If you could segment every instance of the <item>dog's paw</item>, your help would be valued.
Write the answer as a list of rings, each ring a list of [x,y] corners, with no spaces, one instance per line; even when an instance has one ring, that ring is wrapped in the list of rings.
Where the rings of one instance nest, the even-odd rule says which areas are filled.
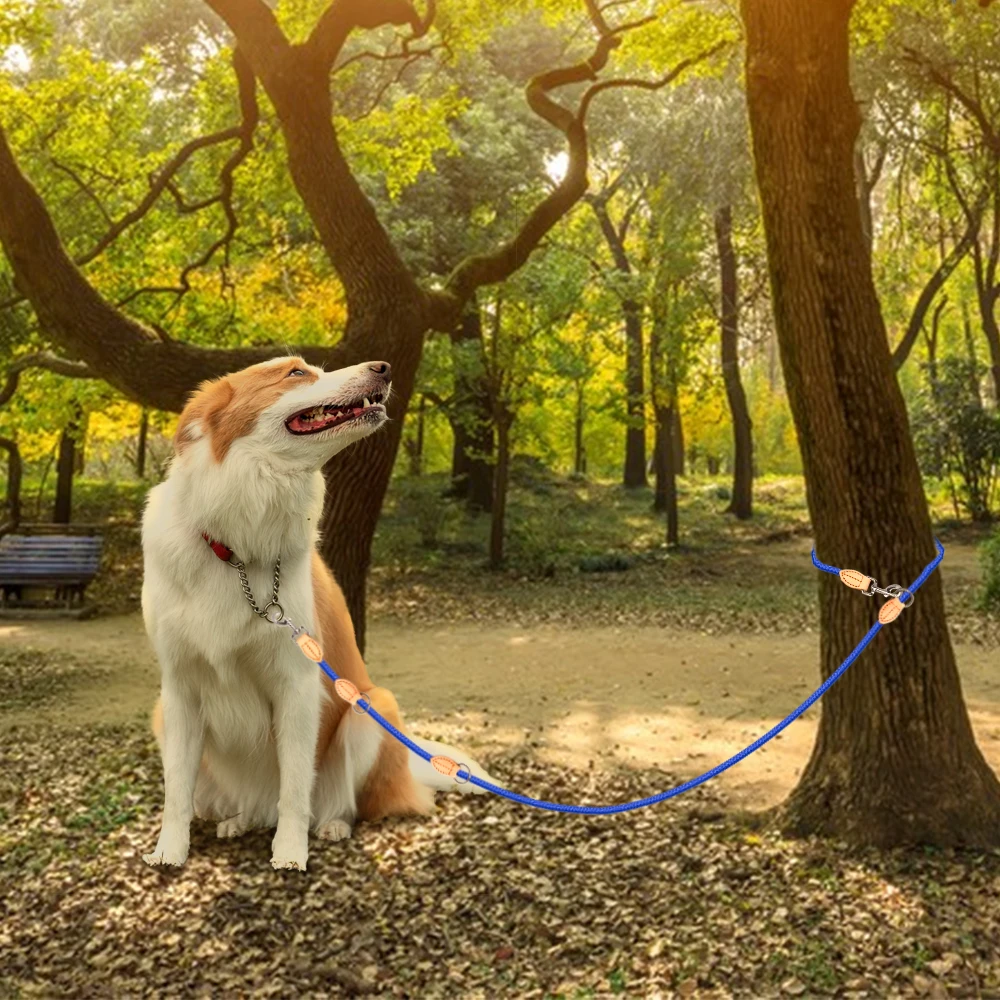
[[[219,822],[217,826],[217,839],[226,839],[235,838],[241,836],[247,831],[247,827],[241,818],[237,816]]]
[[[322,839],[336,841],[344,840],[350,838],[352,834],[352,828],[350,824],[342,820],[333,820],[317,829],[317,835]]]
[[[306,871],[306,860],[283,858],[276,855],[271,858],[272,868],[276,870],[291,870]]]
[[[304,831],[301,835],[297,833],[290,835],[279,829],[272,842],[272,854],[271,863],[273,868],[277,870],[294,870],[305,871],[307,867],[308,845],[308,832]]]
[[[175,851],[163,850],[158,847],[154,852],[146,854],[142,856],[144,862],[151,867],[160,867],[169,866],[180,867],[184,865],[187,859],[187,851]]]

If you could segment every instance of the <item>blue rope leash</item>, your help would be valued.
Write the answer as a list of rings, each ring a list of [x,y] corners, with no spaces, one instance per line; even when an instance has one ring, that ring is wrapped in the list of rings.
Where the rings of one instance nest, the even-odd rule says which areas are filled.
[[[773,739],[811,707],[841,678],[883,627],[882,622],[876,622],[838,668],[801,704],[784,719],[748,746],[708,771],[673,788],[642,799],[613,805],[597,806],[584,806],[551,802],[516,793],[479,778],[469,772],[455,776],[463,783],[469,781],[478,787],[516,803],[550,811],[586,815],[608,815],[622,813],[657,804],[678,796],[703,784],[729,769]],[[418,756],[428,762],[432,762],[432,755],[409,738],[378,713],[367,700],[358,699],[355,707],[368,715],[397,740]],[[915,594],[944,558],[944,547],[935,539],[938,554],[925,568],[909,588],[900,588],[901,593]],[[817,569],[839,576],[840,570],[819,560],[813,549],[812,560]],[[324,659],[319,659],[319,666],[333,682],[337,682],[338,676]]]

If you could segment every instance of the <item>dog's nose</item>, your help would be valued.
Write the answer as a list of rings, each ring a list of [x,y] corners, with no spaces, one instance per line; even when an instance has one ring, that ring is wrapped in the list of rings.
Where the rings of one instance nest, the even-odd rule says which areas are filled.
[[[385,381],[391,381],[391,367],[389,363],[379,361],[370,363],[369,366],[370,370],[375,373],[384,377]]]

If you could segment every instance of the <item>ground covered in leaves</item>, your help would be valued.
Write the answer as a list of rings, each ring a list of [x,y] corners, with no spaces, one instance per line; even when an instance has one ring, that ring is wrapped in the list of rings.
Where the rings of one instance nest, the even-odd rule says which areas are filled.
[[[494,799],[446,796],[431,819],[359,827],[353,840],[337,844],[313,841],[308,873],[274,873],[268,863],[270,833],[253,833],[238,841],[216,841],[211,826],[197,823],[187,867],[166,873],[144,867],[140,855],[155,843],[161,791],[160,760],[144,725],[56,732],[8,730],[0,748],[0,996],[293,995],[402,997],[811,996],[1000,996],[1000,853],[899,852],[851,855],[833,843],[785,840],[730,817],[709,786],[663,806],[614,817],[563,816],[515,807]],[[565,771],[541,764],[525,749],[488,760],[491,770],[514,787],[561,801],[620,801],[668,788],[674,777],[660,771]]]
[[[162,796],[161,765],[145,721],[81,727],[69,711],[64,724],[17,721],[0,728],[0,997],[210,996],[537,997],[1000,997],[1000,854],[927,851],[851,853],[836,843],[791,840],[732,811],[716,785],[705,786],[669,804],[615,817],[555,816],[484,798],[442,797],[434,817],[359,828],[348,843],[313,842],[308,873],[274,873],[269,866],[269,832],[221,843],[209,824],[195,824],[191,859],[181,871],[148,870],[140,858],[155,843]],[[667,552],[647,495],[523,474],[512,492],[507,570],[497,575],[483,567],[487,522],[441,502],[440,481],[393,488],[376,538],[370,600],[373,616],[409,623],[499,622],[526,629],[540,623],[568,626],[661,625],[700,635],[734,632],[784,636],[814,628],[817,608],[801,482],[757,484],[758,516],[747,526],[722,517],[717,485],[684,483],[681,549]],[[524,745],[480,757],[492,772],[516,789],[567,802],[622,802],[673,786],[680,776],[659,770],[621,769],[599,754],[590,770],[554,767],[525,736]],[[105,565],[90,594],[104,613],[135,611],[141,570],[137,522],[144,486],[78,488],[78,512],[106,530]],[[0,704],[26,721],[85,684],[108,684],[87,657],[74,660],[12,645],[2,656]],[[1000,622],[977,607],[981,579],[969,530],[942,528],[949,621],[957,639],[993,649],[1000,643]]]

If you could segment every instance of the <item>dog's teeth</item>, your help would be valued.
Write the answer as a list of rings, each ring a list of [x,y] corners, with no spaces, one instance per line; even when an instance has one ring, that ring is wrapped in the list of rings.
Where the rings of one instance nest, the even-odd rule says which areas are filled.
[[[363,400],[363,404],[365,407],[369,407],[371,405],[370,401],[368,397],[364,397]]]

